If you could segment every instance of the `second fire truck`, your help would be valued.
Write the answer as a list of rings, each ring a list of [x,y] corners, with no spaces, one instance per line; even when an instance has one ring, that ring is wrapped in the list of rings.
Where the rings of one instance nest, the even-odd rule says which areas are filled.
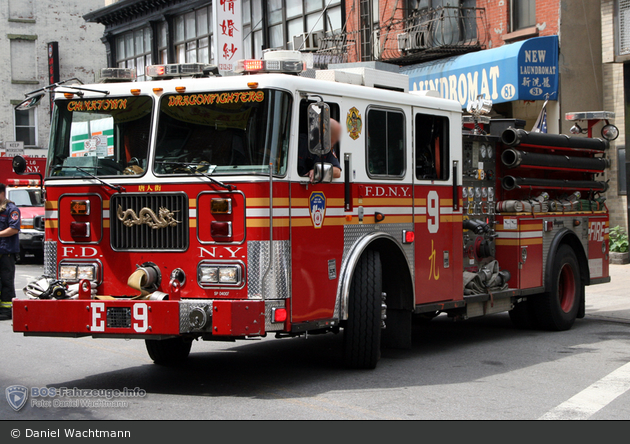
[[[598,178],[607,166],[607,140],[534,133],[510,127],[499,134],[487,134],[477,119],[464,126],[460,104],[426,92],[407,92],[407,77],[366,69],[316,72],[316,79],[298,75],[304,64],[287,54],[271,57],[266,60],[241,61],[241,75],[218,77],[212,67],[198,64],[147,66],[148,82],[121,81],[121,70],[108,70],[118,81],[84,85],[56,86],[46,178],[45,277],[25,288],[28,297],[13,301],[14,331],[30,335],[145,339],[149,355],[157,364],[186,359],[194,339],[217,340],[262,337],[271,334],[281,338],[313,333],[344,332],[344,364],[356,368],[375,368],[382,346],[410,348],[413,317],[431,318],[443,313],[458,320],[507,311],[518,326],[566,331],[585,313],[585,286],[608,281],[608,213],[600,195],[608,185]],[[313,182],[297,172],[303,156],[315,157]],[[331,148],[341,165],[341,177],[334,178],[331,164],[322,160]],[[342,124],[339,144],[330,147],[330,118]],[[13,165],[21,172],[22,164],[17,157]],[[488,105],[480,98],[478,110]]]

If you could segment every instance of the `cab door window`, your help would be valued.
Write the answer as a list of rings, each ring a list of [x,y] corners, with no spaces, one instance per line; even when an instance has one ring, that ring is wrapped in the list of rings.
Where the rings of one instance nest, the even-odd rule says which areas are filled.
[[[449,122],[448,117],[423,114],[416,114],[415,119],[415,136],[416,144],[415,148],[416,170],[416,178],[422,180],[440,180],[445,181],[449,179],[449,154],[448,150],[449,144]]]
[[[405,172],[405,118],[403,113],[398,110],[369,109],[367,113],[367,162],[368,174],[371,178],[375,176],[380,177],[385,176],[399,178],[403,176]]]

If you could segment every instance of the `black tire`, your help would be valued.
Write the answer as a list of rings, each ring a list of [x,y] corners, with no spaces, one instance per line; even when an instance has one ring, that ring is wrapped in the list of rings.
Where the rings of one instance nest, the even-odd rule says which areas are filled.
[[[382,272],[379,252],[368,250],[362,256],[354,272],[349,296],[348,317],[344,332],[344,351],[343,355],[344,365],[349,368],[366,369],[374,369],[380,357],[381,333],[381,310]]]
[[[536,318],[533,304],[531,300],[527,300],[516,304],[513,309],[508,312],[510,319],[515,326],[520,329],[535,329],[539,327],[539,324]]]
[[[161,340],[153,340],[149,339],[145,340],[146,347],[149,355],[154,362],[161,365],[175,364],[184,361],[188,356],[190,352],[192,344],[192,339],[177,337]]]
[[[574,323],[584,294],[584,286],[581,280],[579,264],[573,249],[567,245],[561,245],[558,249],[552,265],[551,276],[548,291],[533,299],[536,317],[542,328],[554,331],[562,331],[570,329]]]

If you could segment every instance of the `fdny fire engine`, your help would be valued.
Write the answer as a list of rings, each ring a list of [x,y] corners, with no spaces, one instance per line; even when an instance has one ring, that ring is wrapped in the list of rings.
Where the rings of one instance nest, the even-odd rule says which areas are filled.
[[[409,92],[406,76],[367,68],[316,71],[313,79],[302,74],[305,64],[289,55],[267,53],[265,59],[240,61],[240,75],[218,75],[215,67],[198,64],[147,66],[150,81],[136,82],[127,71],[108,68],[99,84],[53,84],[54,108],[46,173],[45,276],[23,289],[28,297],[13,300],[13,329],[26,335],[145,339],[149,356],[160,365],[188,357],[193,340],[233,340],[274,335],[279,338],[327,332],[344,332],[343,363],[352,368],[375,368],[382,346],[410,348],[413,319],[445,315],[458,320],[507,311],[517,326],[566,331],[585,313],[585,286],[608,281],[608,213],[601,195],[608,185],[597,177],[609,166],[604,139],[535,133],[508,126],[499,136],[487,133],[480,111],[489,105],[482,97],[469,108],[472,116],[463,116],[460,103],[438,97],[433,91]],[[339,143],[331,147],[331,118],[340,123]],[[24,165],[17,156],[13,166],[20,173]]]

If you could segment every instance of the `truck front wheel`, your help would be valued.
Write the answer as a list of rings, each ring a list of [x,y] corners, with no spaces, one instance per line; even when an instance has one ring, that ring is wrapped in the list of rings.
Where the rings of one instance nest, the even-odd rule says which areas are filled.
[[[368,250],[361,257],[354,272],[349,296],[348,317],[344,332],[344,363],[346,367],[353,368],[371,369],[375,368],[380,357],[381,333],[381,309],[382,275],[380,256],[377,251]]]
[[[190,352],[192,344],[192,340],[188,338],[175,337],[173,338],[158,340],[149,339],[145,340],[146,347],[149,355],[156,364],[163,364],[161,365],[173,364],[184,361],[188,356]]]
[[[560,245],[554,259],[550,286],[549,290],[533,299],[537,319],[541,326],[548,330],[561,331],[570,329],[576,319],[581,300],[584,296],[584,286],[581,281],[579,264],[573,249],[567,245]]]

